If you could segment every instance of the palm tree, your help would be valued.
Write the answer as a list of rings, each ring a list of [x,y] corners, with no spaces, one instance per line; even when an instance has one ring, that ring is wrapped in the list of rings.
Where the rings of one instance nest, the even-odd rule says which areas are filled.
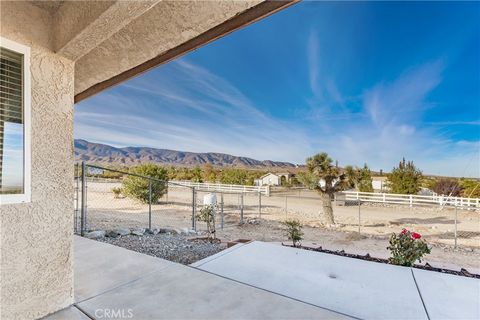
[[[345,174],[340,171],[340,169],[332,164],[333,162],[327,153],[322,152],[306,159],[306,163],[307,171],[299,174],[299,180],[307,187],[312,190],[316,190],[319,194],[322,202],[325,223],[331,225],[335,224],[332,205],[332,199],[335,192],[343,189],[346,183]]]

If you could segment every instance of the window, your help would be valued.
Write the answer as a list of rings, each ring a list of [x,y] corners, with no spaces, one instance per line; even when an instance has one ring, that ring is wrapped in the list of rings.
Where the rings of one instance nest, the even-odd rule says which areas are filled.
[[[30,202],[30,78],[30,49],[0,36],[0,204]]]

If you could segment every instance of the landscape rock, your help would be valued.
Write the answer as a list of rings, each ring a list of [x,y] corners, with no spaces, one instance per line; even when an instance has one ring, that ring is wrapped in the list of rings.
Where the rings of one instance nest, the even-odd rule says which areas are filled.
[[[147,234],[154,235],[158,235],[156,234],[160,233],[160,228],[153,228],[151,229],[146,229],[145,232]]]
[[[135,229],[131,231],[131,234],[134,235],[139,236],[143,236],[145,232],[145,229],[141,228],[137,229]]]
[[[159,228],[159,232],[157,233],[164,234],[164,233],[176,235],[178,234],[181,234],[181,230],[173,228],[167,227],[162,227],[164,228]]]
[[[125,228],[119,228],[117,229],[109,230],[106,234],[107,237],[111,237],[115,238],[115,237],[128,235],[130,234],[130,230]]]
[[[142,253],[176,262],[182,263],[187,265],[219,252],[225,248],[225,244],[219,243],[211,243],[210,241],[198,239],[196,240],[191,240],[186,237],[169,233],[162,233],[164,234],[150,235],[147,234],[142,237],[131,235],[121,237],[111,238],[106,237],[100,239],[100,241],[119,246]]]
[[[105,237],[106,232],[102,230],[96,230],[98,231],[94,231],[88,232],[85,236],[86,238],[93,239],[99,239]]]

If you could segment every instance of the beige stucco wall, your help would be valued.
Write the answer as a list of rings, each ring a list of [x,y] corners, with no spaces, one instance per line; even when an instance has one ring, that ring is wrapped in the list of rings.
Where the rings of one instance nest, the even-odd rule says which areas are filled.
[[[0,32],[1,36],[31,47],[32,103],[32,132],[31,136],[32,156],[32,202],[27,204],[0,205],[0,313],[0,319],[31,319],[38,318],[67,306],[73,302],[73,253],[72,249],[73,171],[72,167],[73,159],[72,141],[73,137],[73,115],[74,63],[52,52],[51,26],[52,22],[48,12],[24,2],[10,2],[0,1]]]

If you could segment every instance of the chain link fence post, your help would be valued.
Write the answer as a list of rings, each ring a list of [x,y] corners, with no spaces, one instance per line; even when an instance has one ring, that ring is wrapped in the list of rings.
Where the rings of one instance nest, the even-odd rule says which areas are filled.
[[[359,235],[361,231],[360,229],[361,227],[361,202],[362,201],[358,200],[358,231]]]
[[[152,230],[152,224],[151,226],[152,218],[152,184],[152,180],[149,179],[149,212],[148,229],[151,230]]]
[[[79,213],[80,207],[79,209],[80,199],[79,200],[80,193],[80,189],[79,191],[80,185],[80,167],[78,163],[75,163],[75,174],[74,172],[75,178],[75,199],[74,220],[74,233],[77,234],[78,232],[78,219]]]
[[[259,218],[261,218],[262,206],[261,192],[259,192],[258,195],[258,208]]]
[[[455,213],[454,230],[454,247],[456,250],[457,246],[457,222],[458,214],[457,205],[455,202]]]
[[[192,229],[196,231],[196,195],[197,197],[195,187],[192,187]]]
[[[224,225],[224,196],[222,192],[221,195],[221,200],[220,204],[221,208],[221,228],[223,231]]]
[[[243,224],[244,222],[244,196],[243,191],[240,195],[240,223]]]
[[[86,219],[86,165],[84,160],[82,163],[82,179],[81,183],[82,187],[81,194],[81,215],[80,228],[80,232],[81,236],[84,236],[85,231]]]

